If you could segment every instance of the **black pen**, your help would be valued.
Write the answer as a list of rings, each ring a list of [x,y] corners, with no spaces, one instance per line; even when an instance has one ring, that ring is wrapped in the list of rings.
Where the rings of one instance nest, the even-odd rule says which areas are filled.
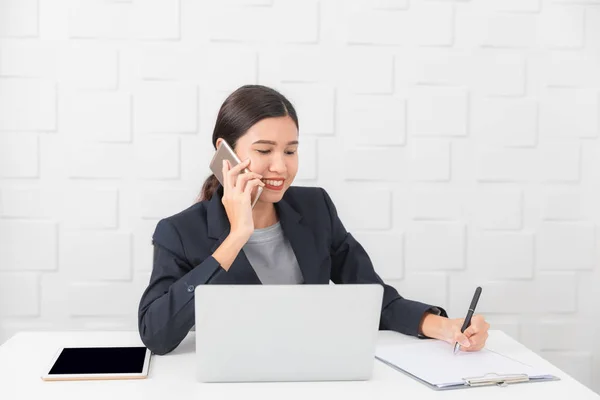
[[[461,329],[462,334],[469,326],[477,304],[482,290],[481,287],[477,287],[470,305],[468,312]],[[460,344],[456,341],[453,352],[455,355],[459,349]]]

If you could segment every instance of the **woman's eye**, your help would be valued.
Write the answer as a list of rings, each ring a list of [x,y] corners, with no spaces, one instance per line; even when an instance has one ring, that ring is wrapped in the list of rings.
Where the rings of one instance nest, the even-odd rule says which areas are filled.
[[[261,154],[267,154],[271,153],[271,150],[255,150]],[[286,151],[285,154],[290,155],[292,155],[296,153],[296,150],[292,151]]]

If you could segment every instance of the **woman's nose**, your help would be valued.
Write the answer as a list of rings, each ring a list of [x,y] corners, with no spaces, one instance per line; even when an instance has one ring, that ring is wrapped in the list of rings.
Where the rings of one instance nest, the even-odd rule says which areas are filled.
[[[280,173],[285,172],[286,168],[285,159],[284,161],[283,155],[279,156],[275,156],[272,160],[270,168],[270,170],[276,172]]]

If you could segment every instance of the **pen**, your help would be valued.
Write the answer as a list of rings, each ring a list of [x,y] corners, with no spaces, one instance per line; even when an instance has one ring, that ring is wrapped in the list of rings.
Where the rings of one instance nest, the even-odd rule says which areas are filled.
[[[477,304],[482,290],[481,287],[477,287],[473,296],[468,312],[461,329],[462,334],[469,326]],[[456,341],[453,352],[455,355],[459,349],[460,344]]]

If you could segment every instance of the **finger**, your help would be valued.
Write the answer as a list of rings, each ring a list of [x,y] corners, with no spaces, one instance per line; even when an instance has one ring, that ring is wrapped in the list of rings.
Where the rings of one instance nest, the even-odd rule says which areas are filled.
[[[478,333],[479,333],[479,328],[475,325],[471,325],[464,331],[464,335],[468,338],[469,338]]]
[[[488,325],[487,323],[481,315],[474,315],[471,320],[469,327],[465,330],[464,334],[468,337],[472,336],[485,330],[487,330],[486,325]]]
[[[240,173],[237,177],[236,184],[236,188],[241,192],[245,190],[246,185],[248,180],[256,179],[261,180],[262,176],[256,173],[252,172],[249,172],[245,173]]]
[[[478,351],[484,348],[486,341],[488,337],[488,333],[487,332],[483,332],[473,336],[469,339],[471,342],[471,344],[467,350],[468,351]]]
[[[454,336],[454,341],[457,342],[463,347],[467,348],[471,346],[471,344],[469,340],[464,334],[459,331],[457,331]]]
[[[244,193],[250,195],[255,187],[260,186],[264,187],[266,185],[259,179],[252,179],[254,180],[250,180],[246,185],[245,190],[244,188]]]
[[[483,327],[486,323],[486,322],[483,316],[481,315],[476,314],[475,316],[474,314],[471,320],[471,324],[479,327]]]
[[[245,160],[231,168],[230,172],[231,172],[235,175],[239,174],[242,170],[248,166],[250,162],[250,158],[249,158]]]
[[[230,168],[229,169],[228,173],[229,177],[230,187],[235,187],[233,186],[236,182],[236,178],[239,174],[248,164],[250,160],[248,159],[243,162],[231,167],[231,163],[228,159],[227,162]]]

